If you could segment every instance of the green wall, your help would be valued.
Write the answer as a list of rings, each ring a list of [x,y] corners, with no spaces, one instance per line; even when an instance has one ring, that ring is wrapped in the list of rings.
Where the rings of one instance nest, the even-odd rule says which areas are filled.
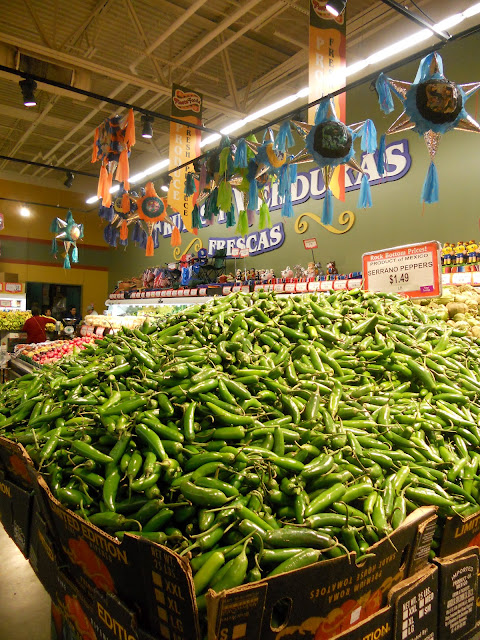
[[[282,219],[279,210],[272,212],[272,223],[283,221],[285,230],[285,242],[279,249],[254,257],[247,258],[247,268],[273,268],[277,277],[286,265],[307,264],[311,257],[311,252],[304,249],[303,238],[317,237],[318,247],[314,256],[325,266],[328,261],[335,259],[339,272],[346,273],[361,269],[361,257],[364,252],[410,243],[434,240],[455,242],[479,237],[480,161],[480,138],[477,134],[453,131],[442,138],[436,160],[440,184],[440,203],[424,206],[420,202],[422,186],[429,163],[429,157],[423,138],[412,132],[389,136],[387,144],[403,138],[408,139],[412,161],[410,171],[400,180],[372,186],[373,208],[364,210],[355,209],[359,191],[348,192],[344,203],[335,200],[334,225],[339,229],[338,216],[344,211],[349,210],[355,212],[356,220],[351,230],[343,235],[332,234],[311,219],[308,231],[303,234],[295,233],[294,219]],[[121,279],[140,274],[146,267],[161,266],[174,260],[169,238],[161,240],[153,258],[146,258],[143,251],[131,244],[126,249],[120,248],[110,254],[110,290]],[[441,53],[446,77],[461,84],[480,80],[480,35],[475,35],[465,40],[445,46]],[[347,124],[373,118],[380,136],[401,113],[400,103],[395,99],[395,112],[386,117],[379,109],[375,93],[367,84],[347,94]],[[209,237],[232,237],[235,229],[226,229],[224,225],[217,224],[199,231],[199,237],[207,247]],[[295,215],[310,212],[321,216],[323,201],[311,199],[294,207]],[[416,62],[398,69],[389,75],[400,80],[413,81],[418,67]],[[469,112],[474,118],[478,100],[473,96],[466,105]],[[193,235],[185,233],[182,237],[182,253],[193,239]],[[360,152],[360,141],[356,145],[358,159]],[[233,259],[229,263],[233,272]]]

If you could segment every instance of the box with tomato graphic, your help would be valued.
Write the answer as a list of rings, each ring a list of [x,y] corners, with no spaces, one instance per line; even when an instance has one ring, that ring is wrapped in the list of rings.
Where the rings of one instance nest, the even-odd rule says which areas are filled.
[[[135,615],[118,600],[113,596],[98,592],[88,599],[65,572],[57,571],[54,575],[54,582],[52,594],[52,640],[104,640],[108,639],[129,640],[155,640],[152,636],[137,626]]]
[[[33,491],[36,486],[36,476],[38,475],[34,468],[33,463],[30,457],[23,446],[12,441],[7,438],[0,437],[0,469],[7,479],[13,482],[17,485],[27,490]]]
[[[324,561],[296,571],[280,575],[207,598],[209,627],[209,640],[219,639],[246,638],[254,640],[329,640],[368,619],[388,603],[388,594],[395,585],[426,566],[436,518],[434,509],[427,507],[414,511],[400,528],[388,537],[371,547],[361,565],[356,566],[354,554]]]
[[[329,640],[412,640],[416,639],[433,640],[440,637],[437,632],[438,600],[438,568],[431,565],[408,579],[402,581],[391,590],[388,596],[388,604],[376,613],[340,634],[334,636]]]
[[[14,483],[6,479],[5,475],[0,472],[0,519],[7,533],[13,540],[26,558],[28,557],[30,534],[30,524],[32,504],[33,497],[31,492],[25,490]]]
[[[435,510],[425,506],[415,512],[390,536],[372,547],[362,565],[356,567],[354,555],[324,561],[294,572],[280,575],[224,592],[214,597],[207,597],[209,638],[264,640],[282,639],[325,640],[375,613],[386,604],[389,591],[396,584],[426,564],[436,519]],[[151,632],[172,640],[197,640],[201,637],[191,572],[187,561],[165,548],[134,535],[126,535],[121,543],[61,505],[52,495],[41,478],[39,482],[44,506],[53,524],[58,550],[69,571],[84,593],[91,596],[97,589],[117,595],[127,606],[138,611],[140,624]]]

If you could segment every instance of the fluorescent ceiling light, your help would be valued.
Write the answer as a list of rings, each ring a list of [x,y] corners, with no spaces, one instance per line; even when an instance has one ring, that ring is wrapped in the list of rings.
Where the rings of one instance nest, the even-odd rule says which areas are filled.
[[[468,18],[480,13],[480,3],[477,3],[469,8],[463,12],[463,17]]]
[[[433,31],[441,31],[451,28],[464,20],[480,13],[480,3],[476,3],[461,13],[454,14],[432,26],[432,30],[428,29],[423,29],[393,44],[374,53],[365,59],[356,62],[348,66],[345,73],[347,77],[356,74],[370,65],[379,63],[412,47],[434,36]],[[301,98],[308,96],[310,88],[304,87],[296,93],[288,96],[247,116],[224,127],[221,132],[224,136],[241,128],[248,123],[261,118]],[[142,179],[146,176],[157,172],[170,164],[169,159],[164,159],[132,177],[131,182],[133,183]],[[221,139],[220,134],[213,134],[200,141],[200,147],[202,148]],[[98,201],[98,196],[93,196],[86,200],[86,204],[92,204]],[[119,189],[119,184],[110,189],[111,194]]]

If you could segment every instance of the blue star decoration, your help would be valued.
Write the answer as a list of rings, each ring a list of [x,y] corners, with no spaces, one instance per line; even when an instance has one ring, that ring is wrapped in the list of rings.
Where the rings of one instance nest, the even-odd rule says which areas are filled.
[[[65,221],[57,217],[52,222],[50,226],[50,231],[56,235],[52,240],[52,246],[51,253],[56,256],[58,252],[57,240],[63,241],[65,250],[64,257],[64,269],[71,269],[70,256],[70,249],[72,249],[71,256],[71,260],[74,264],[78,262],[78,256],[77,241],[83,238],[84,234],[83,225],[75,223],[71,211],[68,211]]]
[[[322,217],[322,224],[331,225],[333,218],[333,194],[330,188],[331,181],[335,168],[341,165],[345,165],[362,174],[360,193],[358,204],[358,208],[367,208],[372,206],[370,187],[367,175],[355,159],[354,141],[361,136],[361,150],[368,153],[375,153],[377,146],[376,137],[376,130],[373,122],[368,119],[362,122],[348,126],[339,120],[336,113],[333,99],[326,99],[319,104],[313,125],[303,122],[293,121],[293,125],[305,141],[305,148],[291,159],[290,164],[298,164],[314,162],[321,168],[326,189]]]
[[[421,201],[428,204],[438,202],[439,197],[438,176],[434,161],[441,136],[452,130],[456,130],[480,133],[480,125],[466,112],[465,103],[480,87],[480,82],[457,84],[444,77],[442,57],[436,51],[422,59],[413,83],[391,79],[381,73],[376,83],[380,107],[386,115],[394,111],[393,93],[402,103],[404,111],[388,129],[386,135],[412,130],[424,137],[431,161],[423,187]],[[384,155],[385,147],[384,136],[382,136],[378,161],[379,174],[383,175],[385,166]]]

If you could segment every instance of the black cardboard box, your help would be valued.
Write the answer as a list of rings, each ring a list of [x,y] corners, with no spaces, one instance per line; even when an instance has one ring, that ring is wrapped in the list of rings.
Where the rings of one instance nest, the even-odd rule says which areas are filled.
[[[29,548],[31,516],[33,498],[31,491],[24,490],[12,482],[6,479],[0,473],[0,519],[8,535],[10,536],[26,558],[28,558]]]
[[[50,530],[39,509],[37,501],[34,501],[30,534],[30,541],[29,562],[41,583],[52,598],[55,592],[57,571],[63,567],[59,557],[51,530]]]
[[[328,635],[328,629],[320,634],[318,629],[314,640],[433,640],[439,637],[437,633],[438,595],[438,569],[434,566],[430,566],[411,577],[401,582],[393,588],[388,597],[389,604],[378,612],[363,620],[337,636]]]
[[[36,476],[38,475],[34,468],[31,460],[23,446],[12,441],[4,437],[0,437],[0,469],[4,474],[7,479],[28,490],[34,490],[36,483]]]
[[[59,640],[126,640],[159,640],[138,627],[135,614],[114,596],[100,592],[93,593],[89,599],[65,572],[57,571],[54,576],[55,580],[52,593],[52,626],[54,633],[53,637]]]
[[[208,597],[209,638],[224,640],[239,640],[243,629],[248,640],[269,640],[277,637],[278,632],[271,629],[270,618],[277,602],[285,598],[291,601],[288,625],[297,628],[305,624],[318,627],[324,617],[331,615],[346,618],[349,626],[359,619],[355,616],[376,613],[385,603],[391,587],[426,564],[426,549],[430,548],[436,517],[434,508],[425,507],[416,511],[392,536],[377,543],[370,551],[376,555],[357,567],[352,556],[333,559],[291,573],[278,576]],[[172,640],[197,640],[201,637],[191,572],[188,561],[162,546],[132,535],[126,535],[121,543],[84,520],[60,504],[52,495],[44,481],[40,478],[39,485],[43,506],[52,523],[58,552],[75,581],[87,596],[98,589],[115,594],[130,608],[139,612],[139,624],[155,635]],[[304,636],[304,640],[314,637],[314,633]]]
[[[479,567],[479,547],[471,547],[445,558],[439,558],[435,561],[439,568],[439,631],[440,637],[447,637],[451,640],[459,640],[465,636],[469,637],[476,627],[477,619],[478,577]]]

